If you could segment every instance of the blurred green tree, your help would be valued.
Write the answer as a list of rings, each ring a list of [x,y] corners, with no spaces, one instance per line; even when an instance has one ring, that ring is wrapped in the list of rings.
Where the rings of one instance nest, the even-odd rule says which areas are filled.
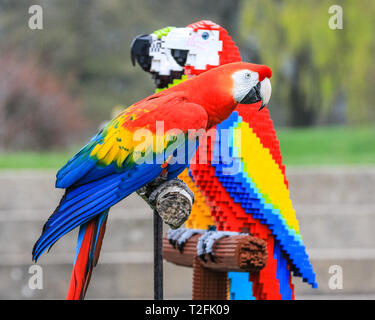
[[[290,0],[275,0],[269,1],[257,0],[247,1],[242,1],[240,32],[242,43],[252,42],[262,62],[271,66],[274,72],[273,87],[273,101],[277,101],[284,110],[289,113],[290,123],[295,126],[314,125],[323,115],[327,116],[343,97],[346,107],[346,118],[351,123],[364,123],[375,120],[374,101],[375,67],[374,60],[375,38],[373,34],[375,27],[375,1],[369,0],[356,1],[346,0],[338,0],[334,2],[326,0],[312,1]],[[328,22],[331,15],[328,9],[334,4],[340,5],[343,10],[343,29],[330,30]]]

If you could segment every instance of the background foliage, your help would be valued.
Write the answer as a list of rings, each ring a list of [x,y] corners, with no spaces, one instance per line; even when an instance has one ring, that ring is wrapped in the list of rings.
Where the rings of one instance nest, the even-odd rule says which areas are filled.
[[[112,108],[117,105],[128,105],[153,92],[154,87],[149,75],[131,65],[129,54],[130,43],[134,37],[168,25],[183,26],[202,19],[211,19],[228,29],[241,51],[244,60],[264,63],[271,66],[274,72],[273,85],[273,95],[269,107],[275,126],[313,126],[331,124],[372,126],[375,121],[374,98],[375,67],[373,54],[375,41],[372,33],[375,28],[375,2],[370,0],[356,1],[336,1],[344,10],[344,30],[330,30],[328,25],[330,1],[324,0],[315,1],[279,0],[264,1],[258,0],[188,0],[184,1],[166,0],[63,0],[0,0],[0,60],[4,66],[11,60],[6,70],[17,77],[11,90],[0,92],[1,135],[0,149],[24,149],[60,147],[67,142],[71,144],[81,144],[96,131],[99,124],[110,117]],[[40,4],[43,8],[44,30],[29,30],[28,25],[28,7],[33,4]],[[0,82],[7,83],[9,75],[0,69]],[[13,118],[4,117],[4,110],[18,109],[13,114]],[[9,106],[9,95],[14,101]],[[71,132],[76,134],[74,140],[70,136]],[[10,139],[17,133],[20,138]],[[52,85],[39,85],[44,82]]]
[[[332,15],[327,12],[333,3],[328,0],[311,1],[289,0],[275,0],[269,1],[254,0],[243,2],[243,8],[241,12],[241,37],[252,43],[255,48],[256,54],[260,56],[262,61],[271,65],[274,73],[274,92],[278,98],[273,97],[288,114],[290,125],[313,125],[319,122],[337,122],[362,123],[374,121],[375,114],[374,105],[375,66],[374,61],[375,38],[372,33],[375,28],[375,2],[370,0],[358,1],[343,0],[334,2],[343,8],[343,29],[331,30],[328,25],[328,20]]]
[[[54,75],[44,70],[31,59],[22,60],[16,56],[3,53],[0,58],[0,149],[10,148],[19,150],[28,149],[47,149],[66,146],[70,141],[74,141],[75,136],[87,130],[87,123],[84,117],[80,112],[80,103],[68,93],[66,89]]]

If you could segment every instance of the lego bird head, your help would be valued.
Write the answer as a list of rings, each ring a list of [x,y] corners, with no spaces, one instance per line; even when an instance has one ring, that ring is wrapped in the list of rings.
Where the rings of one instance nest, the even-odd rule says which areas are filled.
[[[187,57],[177,56],[174,50],[165,46],[165,38],[168,33],[175,28],[173,27],[167,27],[156,31],[148,35],[142,35],[134,38],[131,47],[131,59],[134,67],[137,61],[138,63],[144,71],[151,73],[157,87],[158,88],[165,88],[176,79],[181,79],[184,72],[184,65]]]
[[[209,20],[202,20],[189,25],[185,28],[176,28],[170,31],[165,39],[165,46],[174,50],[172,57],[181,52],[186,52],[185,71],[186,75],[197,75],[210,69],[217,66],[233,62],[241,62],[241,57],[238,49],[225,29],[219,25]]]
[[[133,40],[131,54],[133,65],[137,62],[145,71],[151,73],[158,88],[165,88],[176,79],[180,79],[184,73],[189,76],[202,73],[214,67],[228,63],[241,61],[240,52],[225,29],[211,21],[203,20],[189,25],[184,28],[167,27],[156,31],[149,35],[138,36]]]

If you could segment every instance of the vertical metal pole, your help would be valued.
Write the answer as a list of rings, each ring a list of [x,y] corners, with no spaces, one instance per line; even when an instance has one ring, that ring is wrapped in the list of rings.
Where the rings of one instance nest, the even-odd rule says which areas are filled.
[[[154,212],[154,218],[153,222],[154,226],[154,300],[163,300],[163,267],[162,244],[162,231],[163,221],[155,209]]]

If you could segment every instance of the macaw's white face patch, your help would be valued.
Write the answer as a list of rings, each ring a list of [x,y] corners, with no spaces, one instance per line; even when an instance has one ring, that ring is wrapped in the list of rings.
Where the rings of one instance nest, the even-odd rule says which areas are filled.
[[[251,89],[256,86],[259,81],[259,76],[257,72],[254,72],[250,70],[244,69],[245,70],[240,70],[234,73],[232,76],[234,82],[233,91],[233,97],[236,102],[238,102],[242,101],[244,97],[248,94]]]
[[[165,38],[165,44],[166,48],[178,50],[187,50],[188,52],[185,66],[192,66],[197,70],[206,70],[208,65],[218,66],[220,62],[219,54],[222,50],[222,41],[219,40],[219,30],[210,30],[200,29],[195,31],[191,28],[176,28],[171,30]]]

